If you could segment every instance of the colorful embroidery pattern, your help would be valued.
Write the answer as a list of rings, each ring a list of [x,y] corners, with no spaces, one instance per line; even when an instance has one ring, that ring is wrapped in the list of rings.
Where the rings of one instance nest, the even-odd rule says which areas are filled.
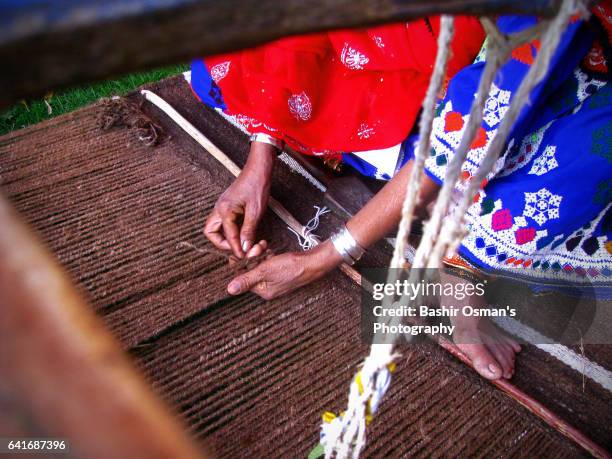
[[[366,139],[371,137],[375,132],[374,128],[373,128],[368,125],[364,123],[362,123],[359,128],[357,135],[360,139]]]
[[[489,97],[485,103],[483,120],[491,128],[496,127],[501,121],[509,107],[511,93],[512,92],[498,88],[493,82]]]
[[[612,90],[606,82],[581,70],[578,66],[583,55],[575,51],[593,39],[577,23],[571,25],[562,41],[562,52],[556,57],[544,83],[531,94],[530,102],[513,127],[508,145],[486,185],[467,212],[468,234],[459,248],[459,253],[468,263],[485,271],[504,272],[542,282],[568,282],[588,288],[594,286],[601,297],[612,297],[612,145],[612,107],[609,99]],[[482,64],[477,63],[460,72],[450,83],[433,124],[431,155],[426,162],[426,170],[435,181],[442,182],[469,118],[469,111],[482,69]],[[516,53],[496,77],[496,85],[487,99],[480,139],[472,145],[463,168],[463,177],[468,180],[475,174],[484,152],[495,133],[521,80],[529,68],[530,55],[535,53],[535,48],[525,48]],[[525,18],[504,19],[509,29],[524,23]]]
[[[549,219],[554,219],[559,218],[559,207],[563,198],[550,192],[549,190],[543,188],[534,193],[526,192],[525,195],[525,207],[523,215],[530,217],[534,220],[541,226],[546,223]]]
[[[540,156],[536,158],[528,174],[537,175],[541,175],[545,174],[554,169],[558,167],[559,165],[555,157],[556,147],[552,145],[548,145]]]

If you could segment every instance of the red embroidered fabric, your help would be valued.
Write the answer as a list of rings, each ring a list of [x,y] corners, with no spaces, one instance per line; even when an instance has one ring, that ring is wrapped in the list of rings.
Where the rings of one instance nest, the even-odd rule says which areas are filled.
[[[387,148],[402,142],[411,130],[419,112],[435,60],[440,18],[433,18],[364,29],[336,31],[282,39],[250,50],[206,58],[206,63],[213,79],[221,89],[229,114],[233,115],[252,132],[264,132],[285,141],[290,147],[307,154],[326,154]],[[484,34],[479,22],[474,18],[458,17],[455,22],[456,29],[449,69],[450,76],[473,61],[482,45]]]

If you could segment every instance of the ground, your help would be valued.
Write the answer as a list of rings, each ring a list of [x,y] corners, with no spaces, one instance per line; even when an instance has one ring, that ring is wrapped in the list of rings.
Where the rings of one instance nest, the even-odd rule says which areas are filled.
[[[108,80],[95,84],[78,87],[58,92],[49,92],[44,98],[27,101],[23,100],[14,106],[0,113],[0,135],[70,112],[76,109],[94,102],[103,97],[109,97],[115,95],[123,95],[144,84],[157,81],[180,73],[188,69],[188,65],[184,64],[145,72],[130,74],[120,78]]]

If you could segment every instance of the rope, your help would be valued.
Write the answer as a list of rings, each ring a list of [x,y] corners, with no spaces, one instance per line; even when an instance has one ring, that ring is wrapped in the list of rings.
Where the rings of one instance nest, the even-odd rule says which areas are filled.
[[[461,141],[449,165],[430,220],[426,225],[424,234],[415,255],[413,268],[438,268],[445,254],[456,250],[466,233],[463,223],[466,213],[481,182],[494,168],[512,127],[524,105],[528,103],[531,91],[545,76],[562,34],[571,18],[576,12],[587,13],[584,0],[563,0],[559,12],[553,20],[542,21],[528,30],[509,36],[502,34],[491,20],[486,19],[482,21],[489,38],[486,63]],[[389,386],[394,358],[393,347],[397,337],[391,336],[382,342],[373,344],[369,355],[351,383],[347,410],[340,417],[326,412],[321,430],[321,441],[326,457],[357,458],[365,446],[367,426]],[[448,214],[453,192],[457,189],[464,162],[482,121],[484,105],[489,95],[493,81],[499,69],[509,58],[513,49],[532,40],[542,34],[540,51],[513,99],[476,173],[465,189],[450,219],[444,219]],[[406,265],[404,256],[418,198],[418,192],[424,172],[424,166],[431,147],[431,134],[436,100],[444,81],[451,40],[454,30],[452,16],[442,16],[435,66],[424,102],[420,125],[420,139],[406,193],[393,256],[387,278],[388,283],[395,282]],[[422,269],[411,269],[409,282],[418,282],[422,277]],[[401,323],[400,316],[382,320],[391,326]],[[392,300],[386,298],[382,308],[390,308]]]
[[[424,233],[416,253],[414,265],[421,267],[431,267],[429,263],[434,242],[438,237],[442,228],[442,222],[448,211],[454,191],[462,173],[462,166],[465,160],[483,119],[483,109],[488,98],[493,81],[499,69],[509,58],[513,49],[536,38],[542,28],[546,26],[549,22],[543,22],[533,28],[509,38],[500,33],[495,24],[487,19],[483,19],[483,25],[489,37],[486,62],[479,84],[476,97],[471,107],[468,122],[459,145],[447,168],[443,185],[438,195],[430,220],[425,226]],[[456,231],[456,238],[460,241],[465,235]],[[485,156],[490,155],[490,148]]]

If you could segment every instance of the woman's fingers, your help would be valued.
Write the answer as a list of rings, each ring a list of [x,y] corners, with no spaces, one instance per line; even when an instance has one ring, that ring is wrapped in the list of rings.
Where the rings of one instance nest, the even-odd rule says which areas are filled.
[[[246,258],[251,258],[259,256],[263,254],[267,248],[267,243],[265,240],[261,240],[250,249],[246,254]]]
[[[244,219],[240,232],[240,236],[241,246],[246,254],[252,248],[255,240],[256,230],[261,214],[259,210],[255,209],[255,205],[247,205],[245,210]]]
[[[239,258],[243,258],[244,254],[241,245],[239,237],[239,230],[238,226],[236,222],[237,215],[233,213],[223,217],[222,222],[224,235],[234,255]]]
[[[217,212],[214,209],[213,211],[207,220],[204,228],[204,232],[205,236],[209,239],[214,246],[221,250],[232,250],[228,242],[225,238],[222,231],[222,222],[221,218]]]
[[[227,289],[231,295],[238,295],[249,291],[257,286],[261,282],[264,280],[264,272],[260,265],[250,271],[237,277],[230,282]]]

